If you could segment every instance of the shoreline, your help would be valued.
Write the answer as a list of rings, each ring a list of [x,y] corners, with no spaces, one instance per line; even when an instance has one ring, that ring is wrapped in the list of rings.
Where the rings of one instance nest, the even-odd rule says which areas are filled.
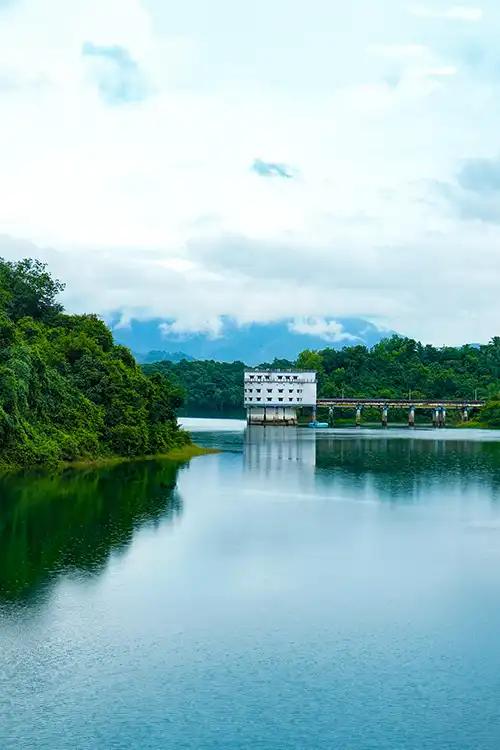
[[[123,463],[160,460],[187,461],[195,457],[219,453],[218,449],[206,448],[193,444],[175,447],[166,453],[141,456],[116,456],[91,459],[84,459],[60,464],[61,468],[97,468],[115,465]]]
[[[28,466],[10,465],[0,465],[0,474],[5,474],[35,471],[63,471],[67,469],[81,469],[104,468],[126,463],[161,460],[182,462],[186,462],[195,457],[220,453],[220,449],[206,448],[193,444],[175,447],[166,453],[141,456],[113,456],[82,459],[54,464],[40,464]]]

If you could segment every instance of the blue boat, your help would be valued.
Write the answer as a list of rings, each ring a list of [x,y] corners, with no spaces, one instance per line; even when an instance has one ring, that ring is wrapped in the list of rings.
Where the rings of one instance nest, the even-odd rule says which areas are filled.
[[[311,421],[308,425],[309,428],[317,428],[315,429],[322,428],[328,428],[329,424],[325,422]]]

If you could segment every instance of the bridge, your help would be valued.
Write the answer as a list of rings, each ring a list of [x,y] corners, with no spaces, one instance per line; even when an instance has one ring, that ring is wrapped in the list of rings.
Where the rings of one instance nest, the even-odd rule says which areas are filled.
[[[408,424],[412,427],[415,423],[415,411],[420,410],[430,411],[432,415],[432,422],[434,426],[445,427],[447,411],[459,411],[463,421],[468,421],[470,414],[484,406],[486,402],[477,399],[467,400],[432,399],[404,399],[364,398],[332,398],[328,399],[317,399],[316,408],[323,407],[329,408],[329,421],[333,423],[335,409],[354,409],[356,414],[356,424],[361,424],[363,410],[367,408],[377,409],[381,411],[381,420],[383,425],[387,425],[389,410],[406,410],[408,414]],[[314,411],[313,420],[317,419]]]

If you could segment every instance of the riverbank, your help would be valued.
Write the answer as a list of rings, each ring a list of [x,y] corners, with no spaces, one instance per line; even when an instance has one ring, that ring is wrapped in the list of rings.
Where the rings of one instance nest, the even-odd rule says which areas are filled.
[[[112,456],[95,458],[81,459],[69,462],[61,462],[57,464],[38,465],[30,467],[22,466],[4,465],[0,464],[0,474],[12,474],[28,470],[51,470],[103,468],[116,466],[121,464],[145,461],[154,461],[163,460],[179,462],[186,462],[195,457],[211,454],[219,453],[219,449],[207,448],[191,444],[175,447],[166,453],[141,456]]]
[[[67,462],[61,465],[65,468],[85,468],[94,467],[98,468],[116,465],[123,463],[140,461],[169,460],[181,462],[190,460],[192,458],[204,455],[218,453],[217,449],[205,448],[192,444],[182,446],[176,447],[166,453],[142,456],[124,457],[113,457],[97,459],[92,459]]]

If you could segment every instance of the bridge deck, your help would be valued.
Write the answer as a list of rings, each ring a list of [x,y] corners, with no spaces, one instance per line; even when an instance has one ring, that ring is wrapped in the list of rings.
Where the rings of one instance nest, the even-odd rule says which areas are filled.
[[[332,407],[355,408],[360,407],[385,408],[418,409],[433,409],[443,408],[451,410],[454,409],[477,409],[482,408],[486,403],[482,400],[468,400],[430,399],[426,400],[418,399],[411,400],[407,399],[360,398],[332,398],[328,399],[317,399],[317,407]]]

